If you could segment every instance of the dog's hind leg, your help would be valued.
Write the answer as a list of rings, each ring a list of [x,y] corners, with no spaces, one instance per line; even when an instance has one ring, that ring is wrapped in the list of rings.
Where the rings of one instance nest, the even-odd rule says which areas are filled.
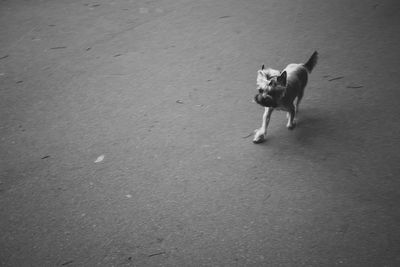
[[[304,84],[301,88],[297,93],[296,102],[295,108],[296,114],[299,112],[299,106],[304,94],[305,87],[306,83],[306,80]],[[307,75],[305,79],[307,80]]]
[[[267,128],[269,123],[273,108],[267,107],[265,107],[265,110],[263,116],[262,124],[260,129],[257,129],[253,140],[253,143],[257,143],[255,144],[261,143],[265,141]]]
[[[299,111],[299,106],[303,96],[303,94],[299,95],[298,95],[296,99],[296,102],[295,109],[296,115]]]
[[[296,124],[295,117],[296,113],[296,109],[294,105],[292,103],[288,108],[288,119],[287,128],[291,130],[295,128]]]

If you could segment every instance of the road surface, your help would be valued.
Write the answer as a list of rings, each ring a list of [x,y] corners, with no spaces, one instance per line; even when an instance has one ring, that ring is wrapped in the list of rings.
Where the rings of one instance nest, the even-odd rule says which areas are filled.
[[[399,44],[400,6],[399,1],[323,1],[155,0],[41,1],[3,0],[0,4],[0,266],[400,266],[400,260],[400,105]],[[285,129],[286,114],[273,113],[265,144],[252,144],[252,132],[260,126],[263,109],[252,102],[256,89],[256,73],[262,64],[279,69],[293,62],[305,62],[314,50],[319,50],[320,60],[310,77],[299,115],[297,128],[292,131]]]

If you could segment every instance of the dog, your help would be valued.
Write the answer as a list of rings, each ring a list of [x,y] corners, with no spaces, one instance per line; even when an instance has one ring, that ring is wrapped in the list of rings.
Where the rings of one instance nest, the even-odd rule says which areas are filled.
[[[295,116],[299,110],[299,105],[303,97],[305,87],[308,81],[308,76],[312,71],[317,63],[318,59],[318,53],[316,50],[305,64],[297,64],[293,63],[288,65],[283,71],[276,70],[270,68],[264,69],[264,64],[259,71],[258,69],[257,82],[258,93],[254,98],[255,102],[265,108],[261,128],[255,130],[255,134],[253,142],[257,144],[265,141],[267,129],[273,109],[286,111],[288,120],[287,124],[287,128],[291,130],[295,128],[296,124]],[[296,99],[296,104],[293,103]]]

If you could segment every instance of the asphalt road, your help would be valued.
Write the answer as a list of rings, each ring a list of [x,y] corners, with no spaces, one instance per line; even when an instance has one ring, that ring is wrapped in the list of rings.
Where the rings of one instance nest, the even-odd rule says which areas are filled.
[[[0,266],[400,266],[400,122],[399,53],[400,1],[336,1],[302,0],[296,1],[182,0],[40,1],[2,0],[0,6]],[[273,113],[265,144],[252,144],[252,131],[260,126],[263,109],[251,101],[256,91],[256,73],[262,64],[279,69],[292,62],[305,62],[315,49],[320,53],[319,63],[310,77],[299,115],[297,128],[290,132],[286,128],[286,114]]]

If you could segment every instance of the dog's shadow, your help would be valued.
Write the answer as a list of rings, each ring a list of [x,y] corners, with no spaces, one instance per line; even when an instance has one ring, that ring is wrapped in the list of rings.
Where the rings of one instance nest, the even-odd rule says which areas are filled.
[[[265,145],[272,146],[301,146],[311,148],[317,148],[323,143],[333,143],[337,140],[340,140],[343,134],[338,131],[346,127],[345,122],[341,119],[344,114],[331,112],[326,115],[326,112],[317,108],[309,108],[307,109],[303,109],[299,112],[295,129],[289,131],[283,127],[278,130],[274,131],[274,133],[268,136]]]
[[[334,130],[331,125],[332,125],[331,119],[324,115],[316,109],[308,109],[302,110],[299,114],[297,123],[296,127],[293,131],[293,134],[296,141],[297,142],[304,145],[312,145],[314,140],[317,138],[323,138],[328,135],[332,135]]]

